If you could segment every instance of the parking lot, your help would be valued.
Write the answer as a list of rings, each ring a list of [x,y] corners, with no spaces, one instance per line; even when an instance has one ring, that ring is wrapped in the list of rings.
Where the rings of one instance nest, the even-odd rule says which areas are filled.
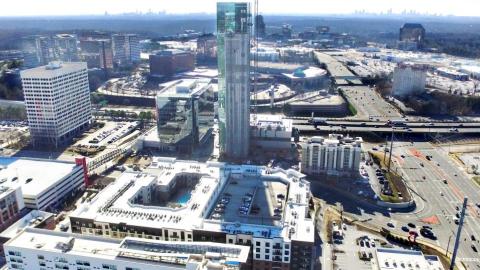
[[[230,179],[224,191],[219,197],[217,204],[211,214],[211,218],[224,220],[230,222],[237,222],[269,225],[273,225],[276,220],[280,220],[283,210],[285,195],[286,197],[287,187],[284,183],[278,182],[265,181],[257,178],[244,178],[240,179]]]
[[[104,122],[105,126],[84,138],[77,143],[76,146],[80,146],[81,145],[87,147],[93,146],[98,147],[107,145],[113,143],[122,138],[129,133],[139,125],[139,122]]]

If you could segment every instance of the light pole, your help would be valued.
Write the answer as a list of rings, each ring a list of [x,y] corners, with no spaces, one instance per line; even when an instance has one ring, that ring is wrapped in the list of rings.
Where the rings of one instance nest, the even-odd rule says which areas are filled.
[[[455,265],[455,262],[458,250],[461,234],[461,232],[463,225],[468,199],[467,197],[464,197],[464,199],[461,213],[458,226],[456,238],[454,246],[453,253],[449,270],[453,270]]]

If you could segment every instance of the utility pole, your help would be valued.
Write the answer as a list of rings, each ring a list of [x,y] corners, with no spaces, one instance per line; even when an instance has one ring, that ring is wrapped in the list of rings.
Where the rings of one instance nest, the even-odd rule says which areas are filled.
[[[394,127],[392,126],[391,142],[390,147],[389,155],[388,166],[388,173],[390,173],[391,165],[391,161],[393,148],[394,132]]]
[[[464,199],[461,214],[458,226],[456,238],[454,245],[453,253],[451,262],[450,267],[449,269],[452,270],[454,269],[456,257],[457,255],[459,244],[461,236],[461,232],[463,225],[468,198],[466,197],[464,197]]]

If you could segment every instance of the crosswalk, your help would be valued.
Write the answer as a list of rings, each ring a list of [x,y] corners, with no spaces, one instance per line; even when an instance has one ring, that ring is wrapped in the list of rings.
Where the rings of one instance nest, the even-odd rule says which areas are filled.
[[[468,262],[480,262],[480,258],[458,258],[459,261]]]

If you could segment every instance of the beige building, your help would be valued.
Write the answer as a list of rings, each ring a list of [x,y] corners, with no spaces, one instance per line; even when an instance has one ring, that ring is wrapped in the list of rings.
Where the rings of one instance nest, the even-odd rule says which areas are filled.
[[[358,173],[359,166],[361,159],[361,145],[363,141],[361,137],[344,137],[343,135],[335,134],[330,134],[328,138],[322,137],[313,137],[302,144],[301,172],[307,174],[347,175]]]

